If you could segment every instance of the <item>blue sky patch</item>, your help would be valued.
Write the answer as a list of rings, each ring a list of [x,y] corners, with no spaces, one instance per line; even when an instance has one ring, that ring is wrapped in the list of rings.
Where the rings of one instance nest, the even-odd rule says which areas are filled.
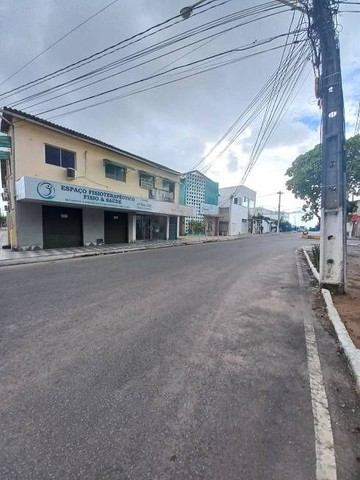
[[[320,125],[320,119],[318,116],[314,116],[308,115],[310,116],[302,116],[298,118],[298,121],[302,123],[306,126],[311,130],[316,131]]]

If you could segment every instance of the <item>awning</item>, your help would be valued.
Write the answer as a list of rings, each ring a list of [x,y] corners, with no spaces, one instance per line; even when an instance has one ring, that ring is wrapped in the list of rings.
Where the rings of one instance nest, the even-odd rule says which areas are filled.
[[[135,171],[136,169],[127,165],[125,165],[121,163],[117,162],[113,160],[107,159],[103,159],[104,165],[109,164],[126,169],[127,170],[131,170]]]
[[[11,137],[4,135],[0,135],[0,147],[5,148],[11,148]]]
[[[0,151],[0,161],[3,160],[8,160],[10,157],[10,152],[8,152]]]

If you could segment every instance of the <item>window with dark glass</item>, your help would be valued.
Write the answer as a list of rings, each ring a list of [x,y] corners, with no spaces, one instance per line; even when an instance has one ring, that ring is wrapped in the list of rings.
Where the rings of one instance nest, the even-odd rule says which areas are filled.
[[[165,179],[164,178],[162,182],[162,186],[163,190],[165,190],[169,192],[174,192],[175,188],[175,183],[169,180]]]
[[[63,149],[49,145],[45,145],[45,162],[52,165],[58,166],[64,168],[75,168],[75,152]]]
[[[124,167],[118,166],[109,163],[105,163],[105,177],[108,178],[119,181],[121,181],[125,182],[126,180],[126,170]]]

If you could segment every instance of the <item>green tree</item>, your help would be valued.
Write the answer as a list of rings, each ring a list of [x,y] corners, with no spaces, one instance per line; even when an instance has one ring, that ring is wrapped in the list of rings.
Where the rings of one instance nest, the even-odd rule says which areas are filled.
[[[347,164],[347,178],[348,190],[349,194],[354,194],[354,196],[360,196],[360,136],[359,134],[355,136],[348,139],[345,144],[345,149]]]
[[[304,200],[303,211],[305,212],[302,218],[305,222],[316,217],[320,223],[321,197],[321,146],[317,145],[311,150],[304,154],[297,157],[285,174],[290,179],[286,181],[286,187],[298,198]],[[347,194],[360,195],[360,134],[348,139],[345,144],[345,153],[347,165]]]
[[[290,222],[286,221],[285,221],[281,219],[279,225],[281,233],[282,232],[288,232],[292,230],[292,226]]]

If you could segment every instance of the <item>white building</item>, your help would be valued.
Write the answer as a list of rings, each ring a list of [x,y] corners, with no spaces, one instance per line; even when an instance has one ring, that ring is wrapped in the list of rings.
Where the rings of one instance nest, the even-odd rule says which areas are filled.
[[[251,230],[251,217],[250,210],[255,208],[256,200],[256,192],[245,186],[244,185],[222,188],[219,189],[219,208],[220,212],[219,225],[219,235],[237,235],[247,233]]]

